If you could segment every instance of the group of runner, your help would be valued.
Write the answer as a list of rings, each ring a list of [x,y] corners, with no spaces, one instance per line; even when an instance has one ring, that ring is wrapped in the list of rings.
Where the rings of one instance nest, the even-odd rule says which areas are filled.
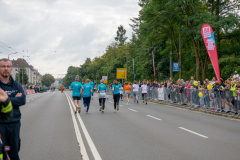
[[[75,82],[72,83],[69,88],[72,92],[72,97],[74,101],[75,107],[76,107],[75,114],[78,112],[80,113],[81,111],[81,107],[79,105],[79,100],[81,100],[81,96],[83,99],[83,104],[86,109],[84,110],[88,113],[90,105],[91,98],[93,95],[93,93],[94,83],[89,83],[91,82],[88,78],[83,86],[79,81],[79,77],[78,74],[75,78]]]
[[[81,108],[79,105],[79,99],[80,101],[82,96],[83,100],[83,104],[86,109],[85,110],[88,114],[91,99],[93,99],[93,95],[94,83],[88,79],[87,79],[85,84],[83,86],[79,81],[79,77],[78,74],[75,78],[75,82],[72,83],[69,88],[72,92],[72,97],[74,101],[74,103],[76,107],[75,114],[79,113],[81,112]],[[138,95],[140,87],[136,81],[134,83],[132,86],[127,82],[125,82],[124,87],[116,80],[114,80],[113,84],[111,89],[113,93],[114,106],[114,110],[115,112],[119,110],[119,105],[120,97],[122,100],[123,90],[125,90],[125,94],[127,98],[127,106],[129,103],[129,98],[132,91],[133,91],[134,103],[137,102],[138,104]],[[106,93],[108,90],[106,85],[105,85],[103,80],[100,80],[100,83],[97,88],[97,92],[99,93],[99,104],[100,108],[99,111],[103,113],[104,113],[105,106],[105,102],[108,97]],[[143,102],[144,104],[144,101],[147,105],[147,85],[145,81],[141,86],[141,90]]]

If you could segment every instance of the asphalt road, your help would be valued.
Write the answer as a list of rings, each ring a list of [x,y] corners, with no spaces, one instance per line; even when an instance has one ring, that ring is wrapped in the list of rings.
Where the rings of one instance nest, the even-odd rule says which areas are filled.
[[[21,107],[22,117],[22,121],[21,133],[22,143],[20,154],[21,160],[36,160],[40,159],[63,160],[67,159],[72,160],[84,159],[123,160],[240,160],[240,121],[186,110],[177,108],[150,103],[144,105],[141,100],[138,104],[134,104],[131,98],[129,106],[125,100],[120,102],[120,110],[114,114],[112,95],[106,102],[105,114],[99,113],[98,96],[99,95],[95,94],[90,107],[89,113],[85,113],[83,108],[82,101],[79,102],[82,109],[82,114],[74,115],[70,90],[63,93],[56,91],[54,92],[40,93],[27,96],[27,104]]]

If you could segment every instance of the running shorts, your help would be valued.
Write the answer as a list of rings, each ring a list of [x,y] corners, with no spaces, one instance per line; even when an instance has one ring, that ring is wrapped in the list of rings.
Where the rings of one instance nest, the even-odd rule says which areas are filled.
[[[72,100],[81,100],[81,95],[80,97],[76,96],[71,97],[74,99]]]

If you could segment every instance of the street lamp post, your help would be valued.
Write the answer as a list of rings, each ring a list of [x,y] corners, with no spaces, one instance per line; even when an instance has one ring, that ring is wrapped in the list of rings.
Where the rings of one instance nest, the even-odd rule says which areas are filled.
[[[8,54],[8,58],[9,60],[9,55],[16,54],[19,52],[14,52],[16,53],[12,53]]]

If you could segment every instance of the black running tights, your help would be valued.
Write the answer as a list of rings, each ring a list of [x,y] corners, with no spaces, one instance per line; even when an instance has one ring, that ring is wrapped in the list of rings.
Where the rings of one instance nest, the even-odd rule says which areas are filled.
[[[116,105],[119,105],[120,94],[115,94],[113,95],[114,103],[114,109],[116,109]]]

